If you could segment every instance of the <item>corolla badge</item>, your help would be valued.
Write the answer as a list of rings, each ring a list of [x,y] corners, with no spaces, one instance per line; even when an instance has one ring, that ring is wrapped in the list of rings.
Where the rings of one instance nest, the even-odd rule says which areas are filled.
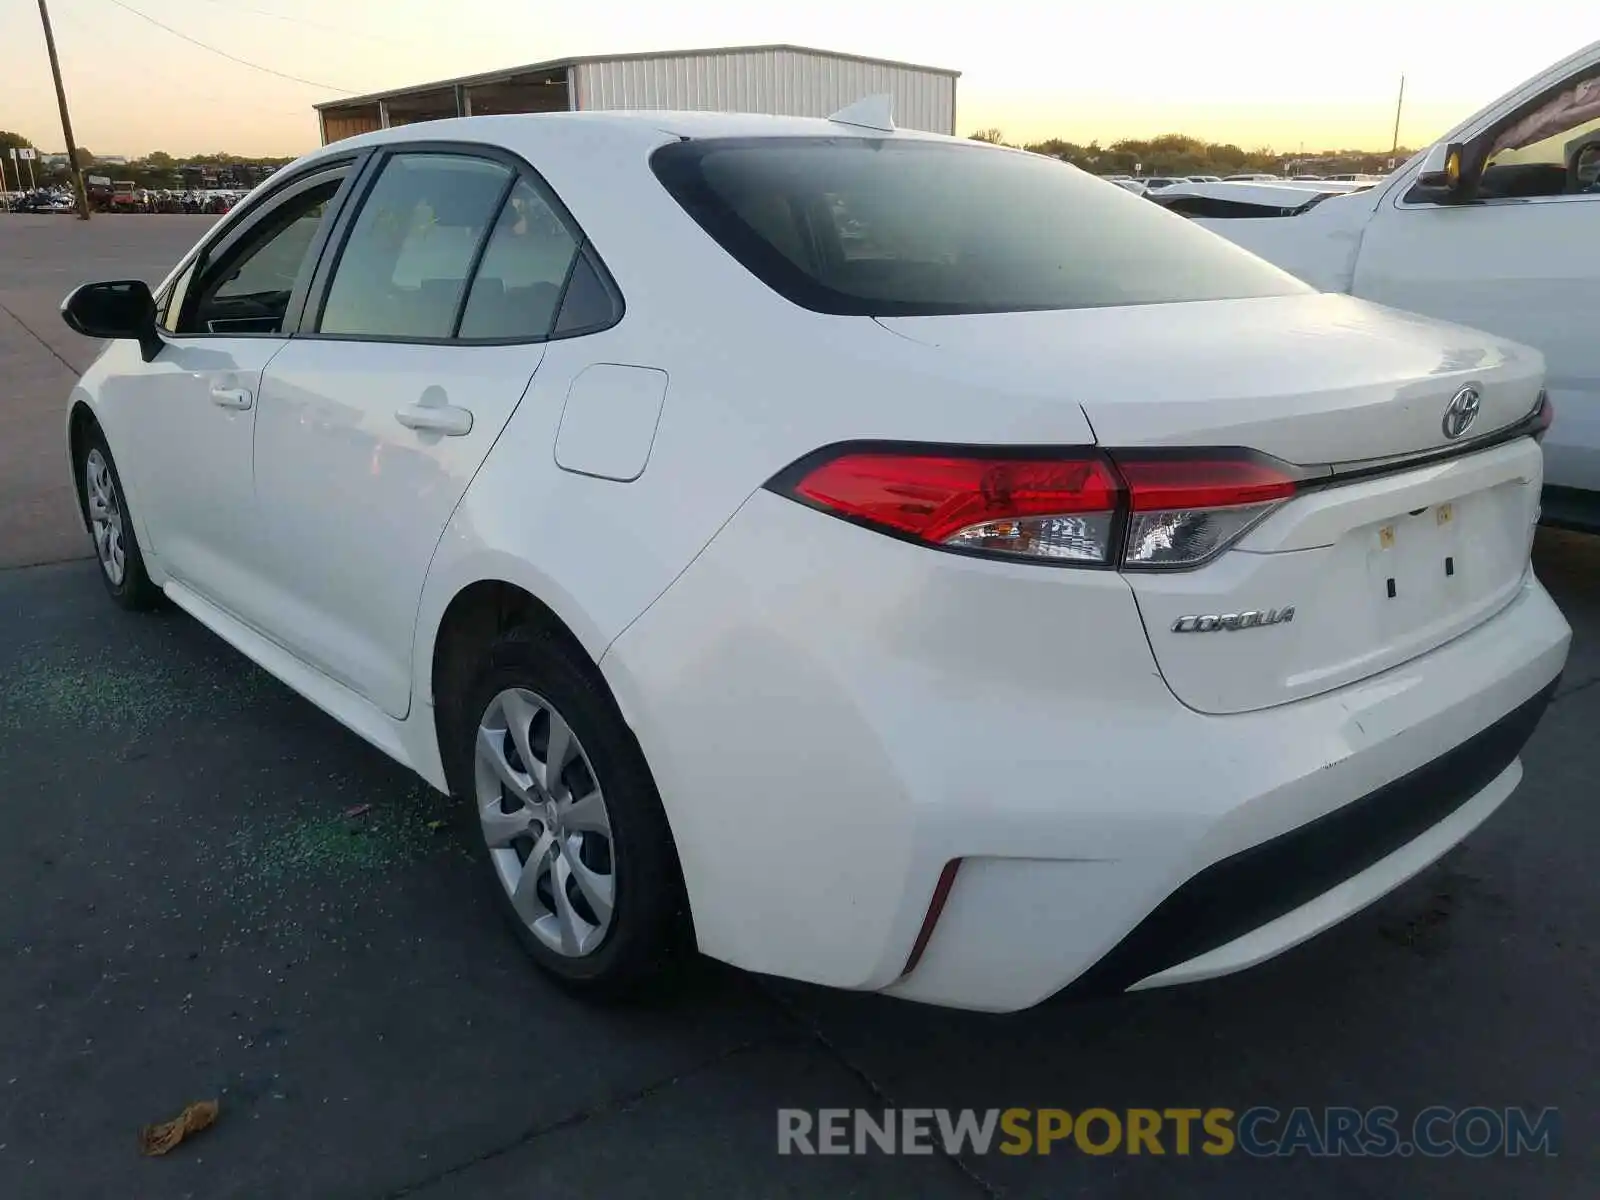
[[[1270,626],[1294,621],[1295,607],[1290,605],[1284,607],[1265,610],[1250,610],[1234,613],[1183,616],[1174,621],[1171,627],[1173,633],[1198,633],[1224,631],[1236,631]]]
[[[1442,421],[1442,430],[1447,439],[1458,439],[1471,427],[1479,413],[1481,402],[1480,393],[1474,388],[1469,386],[1462,388],[1453,396],[1446,409]]]

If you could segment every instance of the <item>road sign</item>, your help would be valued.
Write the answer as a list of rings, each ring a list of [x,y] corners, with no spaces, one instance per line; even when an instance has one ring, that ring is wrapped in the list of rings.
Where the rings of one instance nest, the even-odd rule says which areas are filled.
[[[37,158],[37,151],[33,148],[18,148],[14,153],[22,160],[33,160]]]

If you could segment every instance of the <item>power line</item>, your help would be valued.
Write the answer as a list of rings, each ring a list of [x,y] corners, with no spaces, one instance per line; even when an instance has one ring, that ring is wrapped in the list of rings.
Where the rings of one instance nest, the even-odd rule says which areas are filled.
[[[185,41],[240,65],[280,78],[305,85],[348,95],[355,94],[354,90],[312,80],[286,73],[244,59],[190,36],[119,0],[109,0],[112,4]]]
[[[207,2],[235,13],[242,13],[306,26],[340,34],[346,37],[353,37],[390,45],[406,46],[411,44],[400,39],[388,37],[368,31],[326,23],[285,13],[280,13],[233,3],[228,0],[205,0]]]

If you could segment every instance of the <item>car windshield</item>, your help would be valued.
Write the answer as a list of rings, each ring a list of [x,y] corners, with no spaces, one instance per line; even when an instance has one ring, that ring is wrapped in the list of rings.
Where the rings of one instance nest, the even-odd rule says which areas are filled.
[[[651,164],[666,189],[726,251],[787,300],[816,311],[847,315],[902,316],[1066,309],[1285,295],[1313,289],[1219,237],[1138,197],[1051,158],[1015,151],[916,139],[843,137],[685,140],[656,151]]]

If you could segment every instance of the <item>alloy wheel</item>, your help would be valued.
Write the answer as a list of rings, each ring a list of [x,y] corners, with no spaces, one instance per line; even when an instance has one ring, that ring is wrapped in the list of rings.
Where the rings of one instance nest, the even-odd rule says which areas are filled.
[[[110,466],[100,449],[91,449],[86,459],[83,484],[90,527],[100,564],[112,586],[121,586],[126,573],[126,552],[124,544],[124,515]]]
[[[579,958],[598,950],[612,926],[617,884],[609,811],[585,750],[563,716],[546,700],[526,688],[505,689],[492,700],[479,721],[474,752],[475,799],[483,834],[496,874],[520,920],[543,945],[564,957]]]

